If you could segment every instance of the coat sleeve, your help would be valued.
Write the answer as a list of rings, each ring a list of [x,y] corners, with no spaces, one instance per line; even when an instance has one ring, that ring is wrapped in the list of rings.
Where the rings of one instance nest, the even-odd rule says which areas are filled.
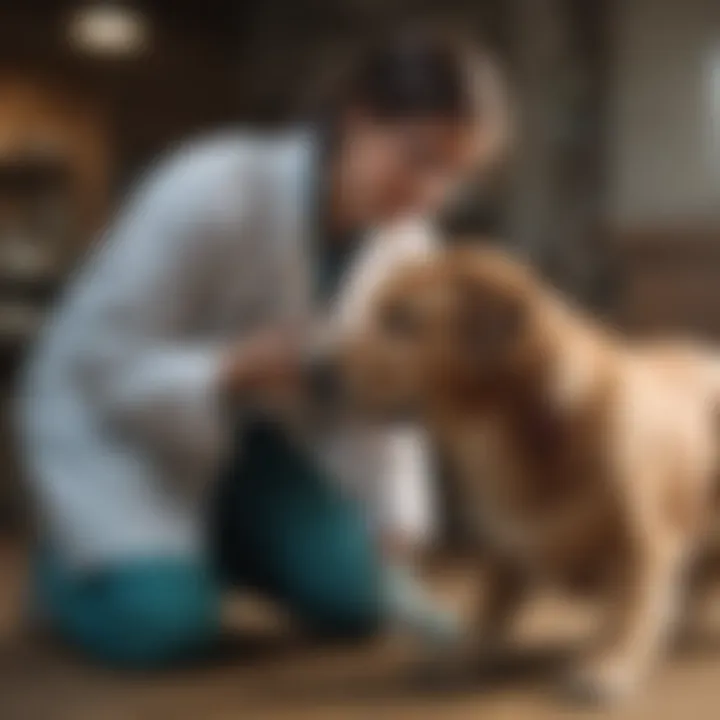
[[[228,237],[241,244],[244,234],[243,213],[244,197],[231,171],[236,148],[220,147],[184,151],[154,171],[131,199],[86,269],[87,281],[75,303],[86,324],[81,356],[81,381],[97,416],[156,453],[168,452],[188,459],[219,452],[226,431],[218,382],[222,348],[202,339],[197,315],[203,312],[203,296],[217,280],[215,272],[224,265],[224,243]],[[228,202],[227,193],[237,193]]]

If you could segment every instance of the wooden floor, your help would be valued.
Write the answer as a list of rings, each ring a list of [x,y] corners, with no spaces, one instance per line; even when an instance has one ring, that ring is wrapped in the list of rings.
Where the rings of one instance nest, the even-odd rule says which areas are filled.
[[[218,656],[201,665],[152,676],[115,673],[94,668],[55,643],[29,632],[22,622],[24,564],[20,552],[0,546],[0,719],[5,720],[296,720],[350,720],[457,719],[522,720],[605,716],[567,706],[553,691],[549,677],[586,628],[586,612],[551,600],[538,603],[521,622],[522,644],[506,666],[484,675],[467,672],[429,682],[412,647],[388,639],[353,648],[313,646],[293,633],[274,612],[247,600],[228,604],[228,639]],[[629,720],[709,720],[720,717],[720,641],[713,642],[709,630],[704,641],[670,659],[656,674],[644,696],[611,716]],[[461,568],[441,572],[435,580],[438,591],[461,607],[471,604],[470,574]]]

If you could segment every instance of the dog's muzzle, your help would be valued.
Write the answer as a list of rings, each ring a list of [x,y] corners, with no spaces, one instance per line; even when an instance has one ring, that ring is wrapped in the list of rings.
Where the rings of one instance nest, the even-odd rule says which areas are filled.
[[[329,354],[311,356],[305,360],[303,371],[303,384],[304,390],[311,406],[323,412],[339,410],[344,404],[345,398],[344,385],[340,365],[336,358]]]

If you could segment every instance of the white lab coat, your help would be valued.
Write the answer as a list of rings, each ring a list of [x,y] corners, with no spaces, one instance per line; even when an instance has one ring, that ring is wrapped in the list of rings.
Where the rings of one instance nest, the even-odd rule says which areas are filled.
[[[138,557],[203,556],[205,545],[208,490],[227,452],[232,426],[217,385],[222,348],[265,323],[307,318],[313,313],[312,257],[309,249],[314,211],[310,196],[317,150],[312,134],[303,132],[265,138],[226,134],[187,145],[152,170],[74,279],[35,347],[20,391],[20,440],[42,529],[69,565],[85,567]],[[432,512],[423,447],[413,432],[400,435],[338,428],[318,440],[317,452],[332,468],[340,483],[367,505],[370,519],[379,527],[421,539],[431,530]],[[432,250],[432,235],[423,223],[402,223],[368,237],[352,266],[335,307],[342,324],[352,322],[362,314],[363,300],[379,277],[400,258]]]

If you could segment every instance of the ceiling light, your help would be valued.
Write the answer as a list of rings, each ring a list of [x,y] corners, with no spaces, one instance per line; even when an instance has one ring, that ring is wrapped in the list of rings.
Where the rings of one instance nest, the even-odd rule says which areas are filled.
[[[68,40],[75,50],[83,54],[101,55],[116,57],[128,57],[140,55],[149,45],[151,32],[149,20],[142,12],[131,6],[110,0],[99,0],[76,9],[69,18],[67,29]]]

